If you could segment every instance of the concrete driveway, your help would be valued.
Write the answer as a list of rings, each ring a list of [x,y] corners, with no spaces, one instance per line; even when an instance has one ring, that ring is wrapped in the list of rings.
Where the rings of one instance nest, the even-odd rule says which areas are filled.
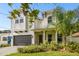
[[[17,52],[17,48],[22,47],[24,46],[13,46],[11,47],[0,48],[0,56],[5,56],[5,55]]]

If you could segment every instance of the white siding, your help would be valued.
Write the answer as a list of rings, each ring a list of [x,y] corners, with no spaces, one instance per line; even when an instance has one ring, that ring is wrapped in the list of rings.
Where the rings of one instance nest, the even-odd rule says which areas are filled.
[[[27,20],[23,15],[22,13],[21,17],[20,17],[16,18],[20,21],[21,18],[23,19],[23,23],[18,22],[20,23],[15,23],[16,20],[12,20],[12,29],[15,31],[22,31],[27,30],[28,27],[26,21],[27,23]]]
[[[71,41],[79,43],[79,37],[72,37],[70,41],[70,38],[68,38],[68,42],[69,40],[71,43]]]

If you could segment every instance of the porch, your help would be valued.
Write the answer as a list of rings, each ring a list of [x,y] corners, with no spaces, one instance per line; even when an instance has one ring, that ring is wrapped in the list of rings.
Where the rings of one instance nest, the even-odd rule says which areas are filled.
[[[44,42],[47,41],[50,43],[52,41],[56,42],[57,44],[58,42],[58,37],[57,39],[58,36],[55,30],[56,29],[48,28],[46,29],[34,29],[33,32],[34,30],[35,43],[36,44],[46,43]]]

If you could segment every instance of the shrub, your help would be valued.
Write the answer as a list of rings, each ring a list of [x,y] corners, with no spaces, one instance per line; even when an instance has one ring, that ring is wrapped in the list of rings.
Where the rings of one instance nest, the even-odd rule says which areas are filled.
[[[75,51],[79,53],[79,46],[77,46],[75,50]]]
[[[69,51],[71,52],[75,52],[79,50],[79,48],[78,43],[73,42],[69,42],[67,46]]]
[[[23,50],[25,49],[21,48],[19,48],[17,49],[19,53],[24,53]]]
[[[64,44],[59,44],[57,48],[60,49],[62,49],[66,47]]]
[[[40,50],[39,46],[35,45],[31,45],[31,46],[20,48],[16,49],[19,51],[17,52],[24,53],[29,53],[40,52]]]
[[[49,50],[49,46],[48,48],[49,44],[42,44],[39,46],[40,52],[44,52]]]
[[[56,42],[52,41],[50,44],[47,42],[43,43],[45,44],[35,45],[28,46],[21,48],[16,49],[19,51],[17,52],[24,53],[30,53],[41,52],[45,52],[51,50],[55,50],[56,51],[57,50],[64,51],[66,47],[68,51],[73,52],[78,52],[79,54],[79,47],[78,43],[73,42],[69,42],[67,46],[62,45],[64,44],[58,44],[57,46]]]
[[[49,46],[51,50],[57,50],[57,46],[56,42],[52,41],[51,40],[50,46]]]
[[[46,41],[44,44],[37,45],[33,45],[21,48],[16,49],[19,51],[17,52],[24,53],[31,53],[40,52],[44,52],[49,50],[49,45]]]
[[[7,44],[1,44],[0,47],[9,47],[11,45]]]
[[[31,45],[33,46],[29,46],[28,49],[27,54],[28,52],[29,51],[31,52],[29,53],[40,52],[39,46],[37,45]]]

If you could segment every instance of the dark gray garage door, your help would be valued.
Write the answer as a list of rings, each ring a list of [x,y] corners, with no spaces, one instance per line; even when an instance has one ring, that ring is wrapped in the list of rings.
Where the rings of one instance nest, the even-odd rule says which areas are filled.
[[[19,36],[14,36],[14,45],[22,45],[20,46],[25,45],[30,45],[31,44],[31,40],[32,38],[31,37],[33,36],[29,35],[17,35]]]

